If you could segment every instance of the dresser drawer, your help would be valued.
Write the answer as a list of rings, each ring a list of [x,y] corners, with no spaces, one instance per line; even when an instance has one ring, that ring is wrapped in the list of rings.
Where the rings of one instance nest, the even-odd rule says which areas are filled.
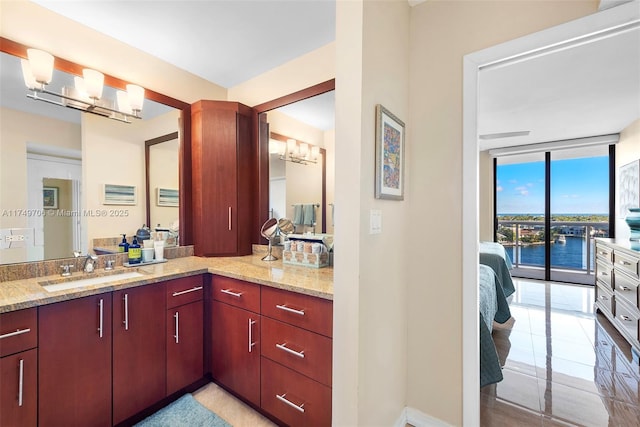
[[[613,263],[613,248],[611,248],[602,244],[596,243],[596,255],[597,259],[599,259],[609,263]]]
[[[262,294],[261,311],[263,315],[330,337],[332,336],[332,301],[293,292],[286,291],[268,287],[263,287]]]
[[[602,286],[600,281],[598,281],[595,291],[596,291],[596,301],[600,307],[607,311],[611,316],[614,312],[614,296],[609,287]]]
[[[620,326],[637,342],[639,339],[638,332],[640,317],[640,312],[635,308],[631,307],[618,299],[616,299],[615,308],[615,319]]]
[[[173,308],[203,299],[203,284],[204,280],[202,275],[197,275],[183,278],[170,280],[166,282],[167,304],[167,309]]]
[[[226,277],[214,275],[212,279],[212,295],[213,299],[256,313],[260,313],[260,296],[261,292],[260,285]]]
[[[634,257],[625,253],[619,251],[615,251],[613,255],[614,262],[615,268],[630,274],[633,278],[637,279],[640,277],[638,268],[640,263],[640,258]]]
[[[612,279],[612,275],[613,267],[609,264],[604,263],[600,260],[596,260],[596,274],[597,282],[601,283],[607,286],[612,292],[613,290]]]
[[[266,358],[261,357],[261,408],[289,426],[330,426],[332,410],[331,403],[331,389],[296,372]]]
[[[16,353],[25,350],[37,347],[38,343],[37,312],[37,308],[32,308],[0,314],[0,357]]]
[[[630,304],[635,307],[639,306],[638,305],[638,281],[629,279],[626,275],[620,273],[615,273],[614,280],[614,286],[616,298],[623,298]]]
[[[261,354],[275,361],[326,385],[331,387],[332,369],[332,340],[326,337],[267,317],[262,317]]]

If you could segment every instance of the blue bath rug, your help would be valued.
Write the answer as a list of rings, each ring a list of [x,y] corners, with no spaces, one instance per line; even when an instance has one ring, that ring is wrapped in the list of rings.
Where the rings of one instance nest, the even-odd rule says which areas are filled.
[[[196,401],[191,394],[186,394],[177,400],[134,426],[137,427],[231,427],[231,425]]]

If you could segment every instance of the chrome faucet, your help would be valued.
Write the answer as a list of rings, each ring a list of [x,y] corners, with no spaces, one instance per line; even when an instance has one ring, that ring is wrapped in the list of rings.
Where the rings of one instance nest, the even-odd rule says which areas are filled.
[[[87,253],[84,264],[83,269],[84,272],[89,273],[93,272],[95,268],[95,262],[97,261],[98,257],[94,255],[88,254]],[[77,258],[83,256],[80,252],[76,251],[74,251],[74,256]]]

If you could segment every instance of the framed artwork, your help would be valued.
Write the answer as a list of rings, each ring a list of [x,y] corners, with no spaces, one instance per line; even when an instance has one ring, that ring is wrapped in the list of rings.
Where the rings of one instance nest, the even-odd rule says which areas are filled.
[[[379,103],[376,107],[376,155],[375,188],[375,197],[381,199],[404,200],[404,146],[405,124],[398,118],[381,105]]]
[[[58,187],[43,187],[43,209],[58,209],[58,205],[59,189]]]
[[[177,189],[172,189],[162,188],[158,187],[156,190],[157,194],[157,206],[178,207],[179,203],[179,195]]]
[[[628,208],[636,208],[640,207],[640,160],[636,160],[619,168],[619,214],[620,218],[625,218],[628,213]]]
[[[103,204],[108,205],[135,205],[137,201],[136,187],[127,185],[104,184],[104,198]]]

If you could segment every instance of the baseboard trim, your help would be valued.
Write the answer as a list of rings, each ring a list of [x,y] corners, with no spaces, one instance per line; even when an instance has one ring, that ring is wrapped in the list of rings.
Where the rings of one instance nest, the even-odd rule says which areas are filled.
[[[414,408],[408,407],[404,407],[399,417],[394,424],[394,427],[404,427],[409,424],[415,427],[451,427],[451,425],[441,420],[426,414]]]

